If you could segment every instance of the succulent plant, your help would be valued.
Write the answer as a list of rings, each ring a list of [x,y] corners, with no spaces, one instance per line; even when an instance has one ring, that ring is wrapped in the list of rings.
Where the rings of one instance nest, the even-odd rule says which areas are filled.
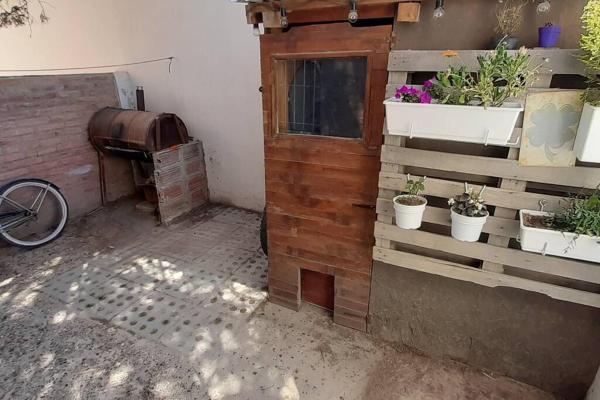
[[[483,193],[487,187],[485,185],[478,193],[474,188],[469,188],[468,183],[465,183],[465,189],[464,193],[455,196],[449,199],[448,203],[455,212],[461,215],[472,217],[484,217],[488,215],[487,208],[483,199]]]

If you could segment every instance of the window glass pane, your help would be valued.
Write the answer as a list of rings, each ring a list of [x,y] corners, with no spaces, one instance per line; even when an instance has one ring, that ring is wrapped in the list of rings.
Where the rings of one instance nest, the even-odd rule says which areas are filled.
[[[367,69],[367,57],[340,58],[295,60],[278,60],[275,64],[276,96],[276,110],[279,133],[304,134],[350,138],[361,138],[363,130],[365,92]]]

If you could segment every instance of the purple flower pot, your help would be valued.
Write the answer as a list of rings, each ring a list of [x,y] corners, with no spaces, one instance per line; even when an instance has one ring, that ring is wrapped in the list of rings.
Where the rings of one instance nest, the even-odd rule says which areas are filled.
[[[551,48],[556,47],[561,33],[561,28],[558,26],[545,26],[539,28],[539,46],[543,48]]]

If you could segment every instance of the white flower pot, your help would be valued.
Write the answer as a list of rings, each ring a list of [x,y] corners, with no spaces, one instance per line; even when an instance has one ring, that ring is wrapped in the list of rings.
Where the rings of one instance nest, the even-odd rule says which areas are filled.
[[[582,260],[600,263],[600,237],[596,237],[552,230],[526,226],[524,223],[524,214],[539,216],[552,216],[552,214],[547,212],[524,210],[520,210],[520,241],[522,250],[538,253]]]
[[[416,229],[420,228],[422,222],[423,214],[426,208],[427,202],[426,198],[419,196],[415,196],[423,201],[423,204],[415,205],[406,205],[397,203],[397,199],[412,197],[411,195],[402,195],[394,197],[393,201],[397,226],[403,229]]]
[[[413,138],[424,138],[454,141],[480,143],[503,146],[514,144],[509,142],[514,130],[519,114],[523,109],[522,105],[517,103],[507,103],[501,107],[464,106],[458,105],[405,103],[392,98],[385,101],[387,127],[389,134],[394,135],[407,136]]]
[[[469,242],[474,242],[478,241],[484,226],[487,220],[487,215],[482,217],[471,217],[462,215],[457,213],[451,208],[451,216],[452,222],[451,233],[454,238],[460,241]]]
[[[574,146],[574,151],[577,157],[580,161],[598,163],[600,163],[600,107],[594,107],[587,103],[584,106],[580,121]]]

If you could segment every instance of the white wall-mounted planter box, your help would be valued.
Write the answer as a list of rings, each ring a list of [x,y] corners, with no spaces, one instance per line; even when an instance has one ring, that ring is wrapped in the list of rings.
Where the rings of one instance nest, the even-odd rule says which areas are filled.
[[[517,103],[508,103],[501,107],[464,106],[458,105],[434,104],[404,103],[392,98],[385,101],[387,127],[389,134],[409,137],[489,144],[502,146],[513,145],[517,143],[509,143],[520,113],[523,109],[522,105]]]
[[[600,237],[594,237],[586,235],[578,235],[573,233],[563,232],[526,226],[524,223],[524,214],[536,216],[550,216],[553,214],[547,212],[524,210],[520,210],[520,241],[522,250],[538,253],[588,261],[600,263]]]
[[[580,161],[598,163],[600,163],[600,107],[594,107],[587,103],[586,102],[583,109],[574,146],[574,151],[577,157]]]

